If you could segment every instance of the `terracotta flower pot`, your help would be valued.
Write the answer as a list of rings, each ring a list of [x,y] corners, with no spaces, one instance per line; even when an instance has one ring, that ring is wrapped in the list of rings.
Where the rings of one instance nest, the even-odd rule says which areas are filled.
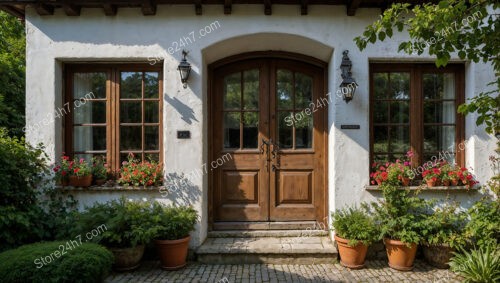
[[[69,179],[69,184],[70,186],[79,187],[89,187],[92,183],[92,175],[87,175],[89,176],[70,176]]]
[[[449,268],[449,264],[448,264],[450,260],[453,255],[454,249],[446,245],[424,245],[423,250],[424,256],[426,261],[431,265],[438,268],[445,269]]]
[[[451,181],[451,185],[453,186],[457,186],[458,184],[458,180],[454,179],[452,180]]]
[[[101,186],[106,183],[107,180],[105,179],[98,179],[94,180],[95,185],[100,186]]]
[[[427,180],[426,181],[427,187],[433,187],[437,185],[436,183],[438,183],[434,180],[431,179]]]
[[[417,249],[417,244],[414,243],[413,242],[409,248],[405,243],[397,240],[387,239],[387,238],[383,240],[386,247],[387,254],[389,261],[389,266],[394,269],[401,271],[408,271],[413,269],[413,264],[415,257]]]
[[[69,186],[69,179],[67,178],[63,178],[65,179],[62,179],[57,182],[58,184],[59,185],[65,187],[65,186]]]
[[[177,270],[183,268],[186,264],[186,260],[188,251],[188,247],[190,239],[190,236],[182,239],[176,240],[156,240],[154,241],[158,251],[160,259],[162,269],[169,270]]]
[[[404,177],[402,177],[401,180],[403,186],[409,186],[410,182],[410,178]]]
[[[140,262],[143,256],[145,248],[145,245],[137,245],[136,247],[122,248],[108,248],[113,254],[115,259],[114,261],[113,268],[118,271],[127,271],[135,269],[140,266]]]
[[[359,243],[355,246],[348,246],[348,239],[341,238],[335,235],[335,240],[337,243],[340,256],[341,260],[340,263],[344,266],[353,269],[358,269],[363,268],[367,252],[368,246],[361,243]]]
[[[446,186],[450,186],[450,180],[443,180],[443,185]]]

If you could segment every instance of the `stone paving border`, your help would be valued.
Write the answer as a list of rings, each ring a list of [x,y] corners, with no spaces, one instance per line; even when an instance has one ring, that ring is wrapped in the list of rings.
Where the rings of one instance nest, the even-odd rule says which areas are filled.
[[[144,262],[140,268],[133,272],[111,274],[105,281],[106,283],[117,282],[121,283],[126,282],[197,282],[218,283],[283,282],[407,282],[443,283],[460,282],[460,277],[450,271],[433,268],[422,261],[417,260],[413,272],[399,272],[389,268],[386,261],[367,261],[366,268],[361,270],[350,270],[338,264],[296,265],[252,264],[226,265],[215,265],[201,264],[194,262],[189,263],[187,267],[178,271],[164,271],[160,269],[159,262],[152,261]]]

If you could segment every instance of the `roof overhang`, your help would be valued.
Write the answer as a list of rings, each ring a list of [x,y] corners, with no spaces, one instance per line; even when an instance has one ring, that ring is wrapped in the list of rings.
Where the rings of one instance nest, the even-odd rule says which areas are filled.
[[[44,16],[49,15],[53,15],[55,9],[63,9],[67,16],[79,16],[82,8],[99,8],[103,10],[103,15],[110,16],[115,16],[120,8],[127,7],[135,7],[140,8],[144,16],[156,15],[156,9],[158,5],[193,5],[193,12],[197,15],[202,15],[203,5],[219,5],[225,14],[231,14],[233,5],[242,4],[251,4],[262,5],[264,15],[272,15],[272,5],[295,5],[299,7],[302,15],[308,15],[308,6],[315,5],[341,5],[346,7],[346,14],[349,16],[354,16],[358,8],[379,8],[383,11],[393,3],[398,2],[406,2],[414,4],[419,4],[432,1],[413,0],[409,1],[379,0],[113,0],[107,1],[85,0],[45,0],[37,1],[29,0],[7,1],[0,0],[0,9],[5,11],[17,17],[24,19],[25,9],[29,6],[34,8],[38,14]]]

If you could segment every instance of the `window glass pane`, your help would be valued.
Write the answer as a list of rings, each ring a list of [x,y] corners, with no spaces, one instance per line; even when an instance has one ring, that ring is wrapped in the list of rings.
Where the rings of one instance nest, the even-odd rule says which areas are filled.
[[[97,72],[93,73],[74,73],[73,92],[73,99],[87,99],[102,98],[106,98],[106,88],[107,74],[103,72]]]
[[[152,161],[159,162],[159,154],[155,153],[146,153],[145,155],[145,159],[149,161]]]
[[[259,106],[259,69],[251,70],[243,72],[244,81],[243,88],[243,101],[245,110],[258,110]]]
[[[259,118],[258,116],[259,112],[244,112],[243,115],[243,148],[257,148],[258,144],[258,133]]]
[[[98,155],[99,154],[93,155],[95,154],[75,154],[74,156],[74,160],[79,160],[83,158],[85,161],[90,163],[91,162],[93,157]]]
[[[388,90],[388,74],[386,73],[375,73],[373,74],[374,84],[374,94],[375,94],[374,98],[377,99],[383,99],[387,98]]]
[[[373,129],[374,139],[374,143],[373,148],[374,152],[384,152],[384,153],[389,151],[388,140],[388,128],[385,126],[375,126]]]
[[[241,95],[241,73],[235,73],[230,75],[229,75],[224,78],[224,92],[223,96],[224,104],[224,110],[235,109],[240,109]]]
[[[394,126],[390,128],[390,152],[405,152],[405,153],[410,149],[409,138],[409,127],[405,126]]]
[[[141,108],[142,106],[141,102],[123,102],[123,100],[120,104],[120,122],[123,123],[141,123],[142,121],[142,112]]]
[[[159,96],[159,83],[158,72],[145,72],[144,77],[144,86],[145,90],[144,97],[147,98],[158,98]]]
[[[423,93],[425,99],[455,99],[455,88],[454,73],[440,73],[438,74],[423,74]]]
[[[409,102],[405,101],[397,101],[395,102],[391,102],[391,110],[390,108],[391,114],[391,123],[409,123],[410,119],[409,118]]]
[[[453,150],[455,142],[455,126],[424,126],[424,149],[426,152],[435,151],[440,151]]]
[[[278,109],[292,109],[293,107],[292,95],[293,95],[292,91],[292,87],[293,75],[291,71],[287,70],[279,69],[277,72],[277,97]]]
[[[120,91],[120,98],[142,98],[142,72],[121,72]]]
[[[424,123],[438,123],[455,124],[455,111],[456,113],[455,104],[453,101],[439,101],[435,102],[431,101],[432,102],[424,102]]]
[[[159,148],[159,127],[157,126],[146,126],[144,127],[145,135],[145,150],[158,150]]]
[[[240,112],[228,112],[224,114],[224,148],[240,148]]]
[[[74,126],[74,136],[73,140],[74,150],[78,152],[96,150],[106,150],[106,126]]]
[[[409,99],[410,97],[410,74],[408,73],[390,73],[390,82],[391,86],[390,97],[388,98],[395,99]]]
[[[278,112],[278,144],[280,148],[284,149],[293,147],[293,126],[290,122],[286,122],[285,119],[286,117],[291,115],[291,113],[289,112],[279,111],[281,112]]]
[[[383,163],[389,161],[389,159],[388,155],[374,155],[373,160],[373,162],[379,163]]]
[[[79,106],[74,108],[74,124],[89,124],[106,123],[106,101],[86,101]]]
[[[312,101],[312,78],[304,74],[300,73],[296,73],[295,76],[295,95],[296,103],[295,108],[300,110],[309,107],[309,105]]]
[[[376,123],[388,123],[388,102],[382,101],[376,101],[373,105],[373,122]]]
[[[139,126],[121,126],[120,129],[120,150],[141,150],[142,148],[142,128]]]
[[[144,102],[145,108],[145,123],[158,123],[159,121],[159,102],[155,101],[146,101]]]
[[[296,148],[312,148],[312,137],[313,121],[313,117],[310,115],[304,115],[302,119],[295,122],[295,136]]]

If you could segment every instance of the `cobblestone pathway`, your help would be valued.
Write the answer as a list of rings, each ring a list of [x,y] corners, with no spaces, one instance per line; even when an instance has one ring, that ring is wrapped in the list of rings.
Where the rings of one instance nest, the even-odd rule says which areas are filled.
[[[189,263],[187,267],[178,271],[164,271],[160,269],[158,262],[144,262],[139,270],[128,273],[113,273],[104,282],[197,282],[220,283],[259,282],[413,282],[441,283],[460,282],[458,277],[452,271],[436,269],[417,259],[413,272],[400,272],[390,269],[385,261],[367,261],[366,269],[358,270],[351,270],[344,268],[339,264],[293,265],[253,264],[229,265],[212,265],[193,263]]]

